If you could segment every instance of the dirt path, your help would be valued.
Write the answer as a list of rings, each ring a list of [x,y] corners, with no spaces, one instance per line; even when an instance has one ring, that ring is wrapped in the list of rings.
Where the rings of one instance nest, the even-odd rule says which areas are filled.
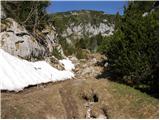
[[[72,94],[71,89],[67,90],[63,88],[65,87],[63,85],[62,88],[60,88],[59,92],[61,97],[62,103],[64,107],[66,112],[67,118],[68,119],[78,118],[79,114],[79,113],[78,109],[77,104]]]
[[[4,118],[65,118],[123,118],[158,118],[159,113],[158,108],[159,108],[158,104],[159,104],[158,100],[131,88],[127,86],[112,82],[106,79],[96,79],[97,75],[103,71],[103,67],[96,65],[97,62],[102,60],[103,56],[99,54],[91,54],[87,60],[82,60],[74,61],[77,66],[75,70],[76,76],[74,79],[61,82],[44,84],[27,88],[22,91],[18,93],[12,92],[2,92],[1,96],[2,102],[1,117]]]

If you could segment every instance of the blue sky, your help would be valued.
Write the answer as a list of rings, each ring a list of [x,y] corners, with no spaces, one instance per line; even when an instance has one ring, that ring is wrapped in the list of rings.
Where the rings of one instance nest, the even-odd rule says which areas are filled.
[[[94,10],[103,11],[108,14],[116,14],[118,11],[122,16],[123,14],[123,6],[126,5],[127,5],[127,1],[100,1],[96,0],[98,1],[52,1],[50,6],[47,9],[48,13],[65,12],[65,11],[78,10],[83,10],[81,9],[88,10]]]

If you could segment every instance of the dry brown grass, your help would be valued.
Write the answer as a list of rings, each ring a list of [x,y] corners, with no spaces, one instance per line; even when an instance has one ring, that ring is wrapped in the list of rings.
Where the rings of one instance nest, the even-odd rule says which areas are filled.
[[[97,95],[98,99],[98,102],[95,102],[93,106],[94,106],[93,111],[92,109],[93,116],[98,117],[99,114],[103,112],[107,112],[109,118],[158,118],[158,100],[131,88],[126,86],[117,84],[104,79],[100,80],[97,80],[93,78],[89,80],[79,80],[81,79],[74,80],[70,80],[59,83],[54,84],[50,83],[42,87],[33,87],[26,89],[22,92],[18,93],[2,93],[2,118],[85,118],[86,114],[86,110],[85,104],[89,101],[93,101],[93,93]],[[84,99],[84,95],[85,96],[92,99]]]
[[[75,79],[59,82],[46,84],[35,86],[29,88],[25,88],[22,92],[17,93],[13,92],[2,92],[1,98],[2,102],[2,118],[61,118],[86,118],[87,108],[87,103],[92,103],[91,117],[98,118],[101,114],[109,118],[157,118],[158,120],[159,114],[159,102],[158,100],[128,86],[117,83],[112,82],[107,79],[96,79],[95,76],[90,76],[86,75],[84,76],[78,75]],[[101,71],[102,68],[98,68],[95,65],[95,71]],[[89,60],[86,61],[89,63],[83,62],[81,66],[84,64],[91,64]],[[98,60],[102,57],[97,55],[96,55]],[[78,70],[83,70],[81,67]]]

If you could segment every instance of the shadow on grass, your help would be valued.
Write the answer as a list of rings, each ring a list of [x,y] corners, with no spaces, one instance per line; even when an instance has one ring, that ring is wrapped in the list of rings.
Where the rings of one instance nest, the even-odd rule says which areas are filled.
[[[127,81],[125,81],[119,77],[121,75],[116,75],[111,72],[106,68],[104,68],[103,72],[95,77],[98,79],[105,78],[106,78],[111,81],[116,82],[118,83],[127,85],[136,89],[153,97],[159,99],[159,85],[154,86],[150,87],[141,87],[141,88],[137,86],[136,88],[133,84],[129,84],[125,82]],[[103,66],[104,66],[104,65],[102,62]],[[97,65],[99,65],[98,63]]]

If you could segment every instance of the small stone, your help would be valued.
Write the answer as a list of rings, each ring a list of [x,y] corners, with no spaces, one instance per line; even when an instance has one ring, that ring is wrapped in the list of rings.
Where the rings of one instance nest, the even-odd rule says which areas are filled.
[[[108,66],[108,62],[107,61],[104,65],[104,67],[107,67]]]

